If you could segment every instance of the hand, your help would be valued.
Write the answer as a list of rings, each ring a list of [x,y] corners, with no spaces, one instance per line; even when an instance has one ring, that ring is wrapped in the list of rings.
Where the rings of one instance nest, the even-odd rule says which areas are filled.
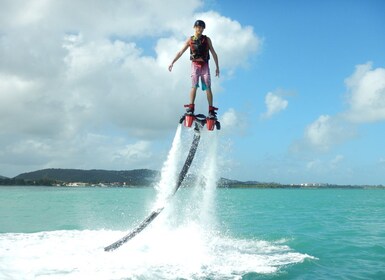
[[[170,64],[168,68],[168,69],[171,73],[173,66],[173,64]]]
[[[218,77],[220,76],[220,72],[218,67],[216,70],[215,76]],[[170,69],[170,71],[171,71],[171,70]]]

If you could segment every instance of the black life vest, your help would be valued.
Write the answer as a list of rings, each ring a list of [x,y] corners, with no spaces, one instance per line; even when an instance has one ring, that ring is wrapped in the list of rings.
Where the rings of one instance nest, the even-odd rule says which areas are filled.
[[[202,35],[198,38],[194,37],[196,36],[191,36],[190,45],[190,60],[195,60],[199,58],[202,58],[206,63],[210,59],[209,52],[209,46],[207,36],[203,35]]]

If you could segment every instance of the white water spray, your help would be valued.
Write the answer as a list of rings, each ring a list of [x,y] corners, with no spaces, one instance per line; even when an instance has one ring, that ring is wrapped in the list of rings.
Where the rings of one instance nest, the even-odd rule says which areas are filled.
[[[215,192],[217,184],[218,179],[217,160],[217,152],[218,138],[217,131],[207,133],[205,141],[206,149],[205,153],[206,155],[203,164],[203,173],[202,171],[203,179],[203,197],[201,207],[201,212],[200,217],[201,223],[211,228],[215,225],[215,215],[214,211],[215,207]]]
[[[161,171],[161,178],[159,182],[155,188],[157,191],[157,198],[155,204],[155,208],[163,207],[168,199],[172,194],[177,179],[178,173],[178,168],[181,158],[180,159],[181,149],[181,133],[182,129],[181,125],[179,125],[173,140],[172,146],[169,152],[167,159],[164,164]]]

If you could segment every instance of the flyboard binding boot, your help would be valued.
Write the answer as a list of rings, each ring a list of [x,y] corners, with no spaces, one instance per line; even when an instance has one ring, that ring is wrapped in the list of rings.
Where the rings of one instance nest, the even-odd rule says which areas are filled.
[[[193,122],[194,122],[195,118],[194,112],[195,108],[195,104],[187,104],[183,106],[186,108],[186,112],[181,118],[179,122],[181,123],[184,122],[184,125],[187,127],[191,127]]]
[[[209,110],[208,117],[210,119],[217,119],[216,113],[217,114],[215,111],[216,111],[219,109],[213,106],[209,106]]]
[[[191,115],[193,115],[195,110],[195,104],[187,104],[183,106],[186,108],[186,114]]]
[[[220,123],[217,120],[217,115],[216,111],[219,109],[213,106],[209,106],[209,111],[208,115],[206,119],[206,123],[208,130],[212,131],[214,129],[214,125],[219,131],[220,127]]]
[[[193,104],[187,104],[183,106],[186,108],[186,113],[181,117],[179,122],[180,124],[184,123],[184,127],[185,126],[190,128],[195,121],[195,130],[199,130],[205,125],[207,125],[208,130],[212,131],[215,126],[219,131],[220,129],[220,124],[218,120],[217,119],[216,112],[214,111],[218,110],[218,108],[211,106],[209,106],[209,114],[206,118],[206,116],[202,114],[194,115],[195,105]]]

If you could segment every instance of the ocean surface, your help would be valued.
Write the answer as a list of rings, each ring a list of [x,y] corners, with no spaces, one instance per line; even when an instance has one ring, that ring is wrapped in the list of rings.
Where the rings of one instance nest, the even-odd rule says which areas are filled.
[[[0,279],[28,280],[33,279],[94,279],[108,280],[135,279],[351,279],[385,279],[385,190],[307,189],[216,189],[216,183],[221,175],[221,163],[226,150],[222,146],[219,153],[217,148],[221,145],[216,132],[201,131],[200,143],[189,173],[195,175],[195,180],[186,180],[173,197],[178,177],[189,151],[189,143],[192,139],[193,130],[184,129],[179,125],[166,160],[163,165],[159,182],[145,188],[61,187],[0,187]],[[163,212],[138,235],[115,251],[105,253],[104,248],[122,237],[137,226],[148,214],[160,207],[164,207]]]
[[[103,248],[121,237],[134,227],[151,211],[160,190],[152,188],[49,187],[13,187],[0,187],[0,279],[385,279],[385,190],[314,189],[210,189],[199,186],[180,189],[156,220],[136,237],[113,252],[104,252]]]

